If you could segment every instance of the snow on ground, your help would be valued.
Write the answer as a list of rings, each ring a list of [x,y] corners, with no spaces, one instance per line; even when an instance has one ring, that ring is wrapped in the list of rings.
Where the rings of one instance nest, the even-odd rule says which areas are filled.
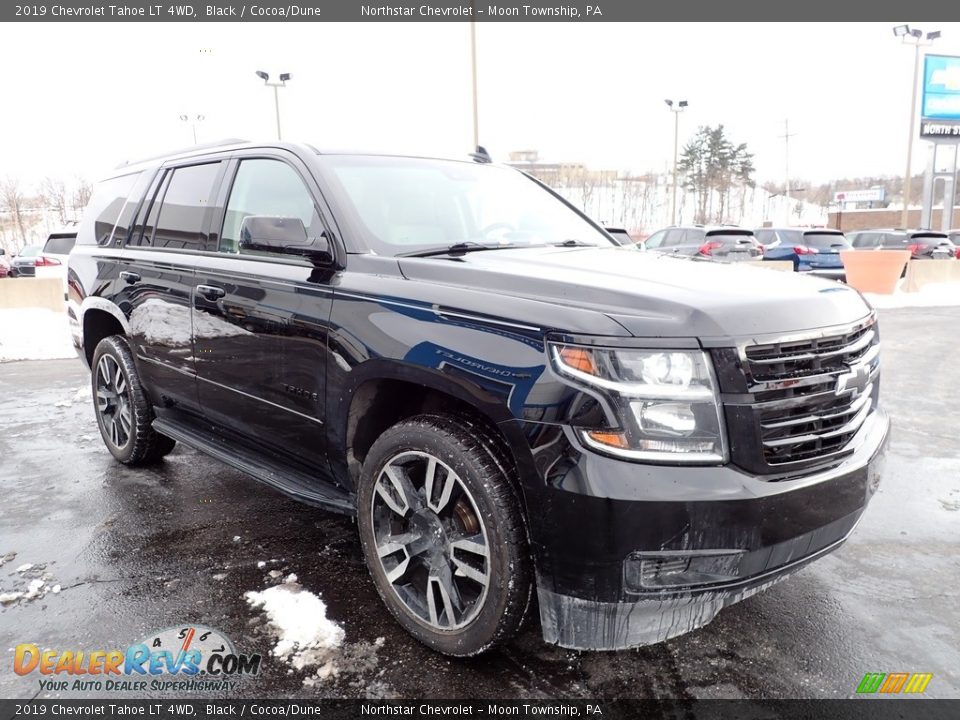
[[[245,597],[250,606],[262,610],[267,617],[270,632],[276,636],[277,641],[272,652],[275,657],[282,658],[297,670],[318,668],[315,678],[324,679],[337,674],[337,652],[344,640],[344,630],[326,616],[326,605],[320,598],[304,589],[298,584],[296,575],[290,574],[279,584],[260,592],[252,591],[245,593]]]
[[[71,358],[77,357],[73,347],[66,313],[46,309],[20,308],[18,309],[0,309],[0,362],[21,360]]]
[[[960,305],[960,284],[954,283],[932,283],[924,286],[918,292],[904,292],[901,288],[892,294],[885,295],[883,294],[865,293],[866,297],[873,307],[883,309],[910,307],[921,307],[954,306]]]

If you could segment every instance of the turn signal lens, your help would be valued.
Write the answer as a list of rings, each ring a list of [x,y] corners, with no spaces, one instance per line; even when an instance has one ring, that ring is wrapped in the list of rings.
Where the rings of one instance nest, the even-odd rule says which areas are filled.
[[[559,349],[559,354],[560,358],[563,363],[572,369],[592,375],[599,375],[592,353],[589,349],[577,347],[566,346]]]
[[[592,440],[602,445],[620,449],[628,449],[629,445],[624,433],[618,432],[594,431],[590,431],[585,434]]]

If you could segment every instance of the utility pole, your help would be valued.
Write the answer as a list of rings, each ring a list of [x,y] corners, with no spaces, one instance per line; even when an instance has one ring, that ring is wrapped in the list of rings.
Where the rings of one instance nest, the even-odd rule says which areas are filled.
[[[473,150],[476,151],[479,145],[478,104],[477,56],[476,51],[476,22],[473,18],[475,10],[473,1],[471,1],[471,11],[470,32],[472,87],[473,138]]]
[[[784,195],[787,201],[787,222],[789,223],[792,212],[790,205],[791,201],[790,175],[789,170],[789,138],[797,134],[789,132],[789,120],[785,118],[784,123],[785,133],[781,136],[784,140],[785,144],[785,186]]]

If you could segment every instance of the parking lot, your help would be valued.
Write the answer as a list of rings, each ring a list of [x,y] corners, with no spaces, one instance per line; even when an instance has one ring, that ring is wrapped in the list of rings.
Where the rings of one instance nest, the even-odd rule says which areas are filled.
[[[960,611],[956,596],[960,567],[960,450],[954,425],[960,392],[953,366],[960,307],[882,310],[883,402],[895,422],[886,475],[858,530],[844,547],[777,586],[728,609],[706,628],[653,647],[618,653],[578,653],[543,645],[535,616],[513,644],[477,659],[458,661],[427,651],[397,626],[381,604],[363,562],[353,521],[297,504],[216,461],[181,446],[157,468],[131,469],[116,463],[102,445],[85,389],[89,376],[78,360],[53,360],[0,363],[0,481],[4,490],[0,511],[0,592],[29,592],[31,580],[43,580],[44,592],[0,606],[0,662],[9,670],[15,645],[28,642],[51,648],[122,648],[155,630],[192,622],[221,629],[243,652],[264,654],[262,670],[229,695],[237,697],[667,697],[683,699],[710,697],[850,697],[865,672],[933,672],[926,696],[960,696],[960,674],[955,663]],[[330,676],[304,685],[307,674],[268,654],[274,643],[259,613],[244,600],[244,592],[262,590],[290,573],[327,604],[327,616],[345,630],[345,641],[333,658]],[[0,672],[0,695],[11,698],[44,697],[35,675],[22,676]]]

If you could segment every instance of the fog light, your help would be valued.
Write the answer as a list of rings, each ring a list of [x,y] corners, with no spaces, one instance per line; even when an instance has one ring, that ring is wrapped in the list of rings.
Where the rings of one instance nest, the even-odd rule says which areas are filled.
[[[624,563],[624,581],[626,592],[637,593],[656,589],[675,588],[729,582],[735,580],[739,575],[739,564],[744,551],[724,550],[713,550],[668,555],[662,554],[635,553],[629,556]]]

